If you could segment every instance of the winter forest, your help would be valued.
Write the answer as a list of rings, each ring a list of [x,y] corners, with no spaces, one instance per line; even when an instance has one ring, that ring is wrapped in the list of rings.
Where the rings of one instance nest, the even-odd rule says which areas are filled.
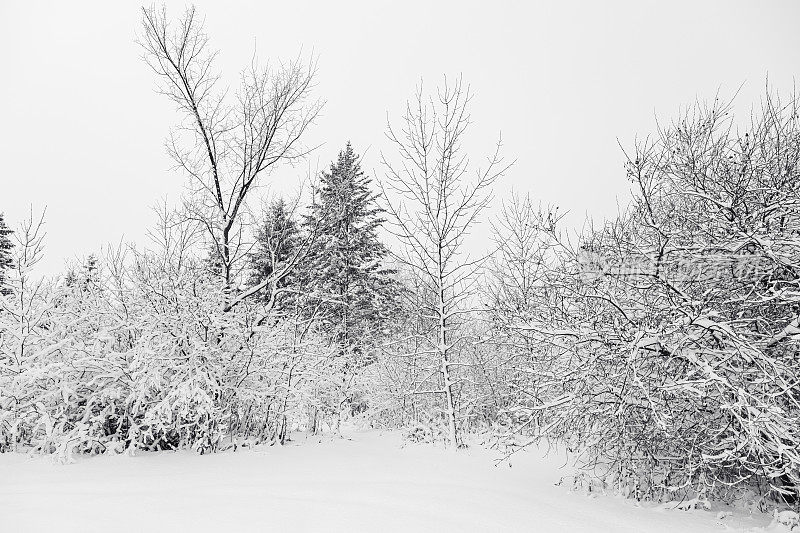
[[[534,190],[508,190],[501,182],[516,167],[501,138],[476,150],[467,139],[482,126],[470,118],[474,91],[465,75],[422,81],[398,114],[388,114],[380,152],[347,142],[325,168],[310,175],[295,194],[265,193],[278,171],[302,167],[315,150],[306,137],[327,104],[317,90],[318,63],[314,54],[266,62],[254,57],[232,85],[222,81],[216,66],[217,49],[198,9],[142,8],[136,37],[155,89],[174,109],[165,148],[185,185],[183,198],[157,205],[158,223],[148,230],[148,240],[106,246],[53,276],[36,275],[35,265],[48,253],[47,214],[34,208],[22,221],[0,216],[0,478],[4,456],[45,456],[65,466],[98,457],[185,453],[205,456],[317,446],[309,438],[347,439],[352,431],[387,432],[414,449],[434,448],[449,458],[490,449],[502,468],[534,450],[565,454],[574,473],[561,484],[583,494],[619,495],[647,506],[677,501],[697,512],[748,503],[751,512],[774,514],[773,527],[792,529],[800,501],[800,118],[797,95],[767,87],[748,115],[736,112],[731,101],[711,94],[645,131],[618,153],[630,191],[613,218],[587,220],[577,227],[565,223],[570,206],[543,204]],[[519,524],[507,530],[534,531],[535,524]]]

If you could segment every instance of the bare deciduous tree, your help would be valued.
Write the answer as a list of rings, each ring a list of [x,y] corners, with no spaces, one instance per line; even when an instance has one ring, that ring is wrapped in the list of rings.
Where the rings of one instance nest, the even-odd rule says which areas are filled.
[[[490,186],[509,168],[500,157],[500,140],[485,167],[473,170],[462,143],[470,121],[468,109],[472,94],[459,77],[453,84],[446,81],[434,98],[425,96],[420,85],[413,101],[407,103],[399,131],[389,124],[387,135],[397,154],[396,159],[381,156],[387,175],[382,184],[388,212],[393,218],[394,228],[392,232],[404,245],[405,252],[398,255],[398,260],[415,271],[427,298],[422,312],[430,325],[421,351],[436,356],[440,380],[438,389],[413,390],[413,393],[439,394],[444,397],[449,440],[452,447],[458,445],[455,368],[460,364],[453,359],[465,340],[458,332],[459,317],[469,313],[475,286],[475,274],[484,259],[471,259],[464,251],[465,239],[491,198]]]
[[[186,212],[204,226],[223,272],[226,291],[230,291],[249,248],[245,217],[247,201],[264,177],[282,163],[293,164],[309,152],[300,139],[322,108],[322,102],[311,97],[316,69],[314,61],[305,63],[299,58],[273,68],[260,68],[255,59],[241,75],[240,86],[234,95],[222,87],[214,63],[217,52],[211,49],[201,21],[192,6],[175,24],[168,21],[166,9],[142,8],[142,31],[139,42],[144,50],[144,59],[159,78],[159,91],[175,103],[185,119],[179,129],[169,137],[167,148],[176,165],[190,176],[194,194]]]

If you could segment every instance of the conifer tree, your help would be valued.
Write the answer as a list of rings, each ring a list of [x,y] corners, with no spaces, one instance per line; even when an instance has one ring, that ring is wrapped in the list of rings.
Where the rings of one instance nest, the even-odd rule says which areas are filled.
[[[353,364],[362,365],[369,362],[367,351],[370,342],[382,329],[382,325],[396,305],[399,286],[392,276],[394,272],[383,263],[388,251],[378,236],[378,230],[384,221],[376,201],[378,195],[371,190],[371,180],[361,169],[359,158],[349,142],[328,171],[322,173],[309,214],[304,221],[305,228],[316,227],[317,235],[308,260],[304,278],[305,289],[311,293],[313,308],[331,342],[337,345],[341,355],[351,357]]]
[[[14,232],[8,228],[4,220],[3,214],[0,212],[0,295],[7,295],[11,293],[11,289],[8,284],[6,272],[12,267],[12,258],[11,251],[13,247],[10,236]]]
[[[219,251],[213,244],[209,246],[207,254],[203,260],[204,270],[213,278],[225,279],[225,274],[223,261]]]
[[[292,211],[283,198],[278,198],[270,204],[256,233],[256,244],[253,252],[250,256],[251,280],[252,285],[259,285],[267,280],[290,261],[301,245],[301,232],[299,224],[295,218]],[[285,287],[295,284],[298,278],[297,274],[290,273],[275,283],[275,287]],[[262,292],[263,300],[269,300],[271,295],[267,287]],[[279,302],[278,306],[283,307]]]
[[[99,262],[95,254],[90,254],[82,265],[77,269],[74,267],[69,268],[66,273],[64,279],[65,286],[71,288],[76,288],[82,291],[87,291],[92,287],[96,287],[100,284],[99,269]]]

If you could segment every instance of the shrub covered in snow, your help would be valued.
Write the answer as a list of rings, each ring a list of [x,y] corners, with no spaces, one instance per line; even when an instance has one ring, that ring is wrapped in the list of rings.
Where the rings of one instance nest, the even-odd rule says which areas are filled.
[[[264,315],[264,306],[254,301],[227,311],[222,286],[203,264],[168,246],[157,252],[131,252],[131,257],[110,253],[104,262],[93,261],[91,271],[83,268],[55,281],[32,281],[28,273],[29,255],[41,245],[41,238],[31,233],[29,242],[20,242],[16,271],[10,277],[13,293],[0,297],[0,451],[27,449],[69,457],[73,453],[99,453],[129,449],[156,449],[191,448],[201,451],[219,449],[224,439],[253,438],[263,441],[283,440],[290,428],[307,424],[308,412],[325,407],[325,390],[333,390],[341,373],[329,350],[308,327],[300,339],[296,325],[288,317]]]
[[[521,312],[504,314],[503,327],[542,347],[514,367],[531,371],[521,396],[529,411],[545,410],[547,434],[559,436],[601,474],[652,498],[678,491],[717,496],[744,482],[788,501],[797,498],[800,485],[800,257],[800,123],[796,101],[783,104],[770,96],[741,133],[733,128],[729,106],[695,107],[653,139],[637,145],[627,161],[628,176],[637,190],[633,205],[616,220],[588,231],[574,243],[541,216],[530,220],[540,230],[547,252],[543,257],[545,267],[531,289],[532,305]]]

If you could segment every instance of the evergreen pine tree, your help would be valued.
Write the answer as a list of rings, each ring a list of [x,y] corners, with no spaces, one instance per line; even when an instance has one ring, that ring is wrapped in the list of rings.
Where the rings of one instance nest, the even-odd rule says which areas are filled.
[[[90,254],[87,258],[81,273],[81,281],[83,289],[87,290],[91,287],[99,285],[99,263],[97,258],[94,254]]]
[[[283,198],[279,198],[270,204],[257,231],[254,252],[250,255],[251,283],[257,285],[269,279],[276,270],[280,271],[291,261],[300,244],[301,234],[300,226]],[[285,287],[295,284],[298,276],[291,272],[277,282],[276,287]],[[270,292],[265,288],[262,295],[265,300],[269,300],[271,296]],[[283,302],[276,304],[281,307],[292,299],[286,298]]]
[[[225,279],[224,266],[220,253],[212,244],[208,249],[207,255],[203,258],[202,263],[204,270],[213,278]]]
[[[336,344],[341,355],[352,357],[354,364],[361,365],[369,362],[369,356],[366,352],[371,340],[383,330],[383,324],[396,306],[399,285],[391,275],[395,272],[385,266],[384,261],[388,251],[377,235],[383,221],[382,212],[376,202],[378,195],[371,190],[371,179],[361,170],[360,159],[348,143],[328,172],[323,172],[310,211],[304,222],[306,229],[314,227],[317,237],[311,250],[304,279],[305,289],[312,294],[312,306],[331,341]]]
[[[65,275],[64,282],[66,287],[78,289],[82,291],[86,291],[93,287],[99,286],[99,263],[97,258],[94,254],[90,254],[86,259],[84,263],[77,271],[75,267],[69,268]]]
[[[0,212],[0,295],[7,295],[11,293],[11,289],[8,283],[6,272],[12,267],[12,258],[11,251],[13,247],[10,236],[14,232],[8,228],[4,220],[3,214]]]

